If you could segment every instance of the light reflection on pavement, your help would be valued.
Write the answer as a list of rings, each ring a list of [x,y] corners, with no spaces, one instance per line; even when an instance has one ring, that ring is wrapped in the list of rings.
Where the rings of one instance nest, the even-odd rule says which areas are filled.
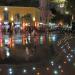
[[[54,71],[55,73],[59,73],[59,75],[71,75],[75,74],[75,70],[74,66],[75,62],[75,39],[74,37],[75,35],[71,34],[58,34],[54,33],[56,34],[50,33],[52,34],[39,34],[34,37],[30,36],[31,35],[25,36],[25,34],[21,35],[15,35],[11,36],[7,35],[2,35],[2,37],[0,39],[0,63],[3,63],[0,66],[1,67],[0,71],[1,75],[7,75],[11,74],[16,75],[25,75],[23,74],[30,75],[41,75],[39,74],[45,75],[49,74],[50,75],[54,75],[53,72]],[[36,68],[34,72],[33,70],[33,66],[34,67]],[[13,68],[9,70],[11,71],[9,72],[8,73],[9,68]]]
[[[55,51],[54,53],[54,47],[53,49],[54,45],[53,44],[60,38],[55,34],[38,34],[35,36],[34,37],[30,35],[26,36],[25,34],[21,35],[23,34],[17,34],[15,35],[11,35],[13,36],[7,35],[2,35],[0,41],[1,54],[0,59],[1,57],[1,61],[4,60],[11,58],[12,59],[16,59],[14,60],[18,62],[23,61],[40,61],[42,59],[46,59],[51,56],[52,52],[54,55]]]

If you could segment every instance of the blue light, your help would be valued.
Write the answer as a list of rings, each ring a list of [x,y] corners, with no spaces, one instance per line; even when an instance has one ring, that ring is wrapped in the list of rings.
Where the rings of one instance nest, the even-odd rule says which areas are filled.
[[[56,41],[56,36],[54,34],[52,37],[52,41]]]

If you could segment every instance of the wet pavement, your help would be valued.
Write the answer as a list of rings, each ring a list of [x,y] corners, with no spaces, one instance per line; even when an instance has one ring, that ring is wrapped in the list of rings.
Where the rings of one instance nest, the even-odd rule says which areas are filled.
[[[3,75],[26,75],[24,74],[29,75],[48,75],[46,74],[51,75],[74,75],[75,73],[75,58],[74,60],[75,56],[75,35],[70,33],[50,33],[46,34],[44,33],[40,33],[34,36],[34,37],[29,34],[30,35],[21,34],[7,35],[9,34],[5,35],[0,34],[1,38],[0,36],[0,74]]]
[[[45,59],[48,60],[48,58],[53,56],[53,54],[54,56],[56,52],[55,51],[55,47],[54,47],[57,41],[58,40],[62,37],[60,37],[61,35],[60,34],[56,35],[58,34],[54,34],[50,33],[52,34],[37,34],[37,35],[33,37],[30,35],[26,36],[25,34],[18,34],[10,36],[11,35],[3,35],[1,39],[2,40],[1,43],[1,56],[0,57],[2,62],[2,59],[4,63],[7,63],[8,60],[11,64],[13,60],[15,61],[13,63],[17,62],[17,63],[29,61],[30,62],[39,62],[45,60]]]

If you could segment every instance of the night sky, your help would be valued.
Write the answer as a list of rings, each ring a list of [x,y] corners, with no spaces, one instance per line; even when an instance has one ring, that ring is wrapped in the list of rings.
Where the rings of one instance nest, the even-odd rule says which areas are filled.
[[[4,5],[17,6],[30,6],[39,7],[39,0],[0,0],[0,5]],[[67,5],[68,7],[72,6],[73,9],[75,6],[75,0],[65,0],[67,1]],[[16,1],[16,5],[15,3]]]
[[[0,0],[0,5],[1,5],[5,6],[3,5],[8,6],[24,6],[27,7],[25,6],[30,7],[39,7],[39,1],[37,0]],[[15,4],[15,2],[16,2],[16,3]]]

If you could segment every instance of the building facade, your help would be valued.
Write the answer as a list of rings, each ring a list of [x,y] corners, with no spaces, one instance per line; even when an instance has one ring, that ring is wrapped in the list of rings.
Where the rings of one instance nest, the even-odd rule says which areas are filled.
[[[0,18],[3,22],[4,18],[4,14],[5,12],[3,11],[9,11],[6,13],[8,13],[7,17],[8,15],[8,20],[11,20],[13,18],[14,19],[16,14],[19,14],[20,18],[21,17],[27,14],[31,14],[33,18],[34,16],[36,20],[39,21],[40,13],[39,15],[40,11],[38,8],[32,7],[17,7],[5,6],[0,6]]]

